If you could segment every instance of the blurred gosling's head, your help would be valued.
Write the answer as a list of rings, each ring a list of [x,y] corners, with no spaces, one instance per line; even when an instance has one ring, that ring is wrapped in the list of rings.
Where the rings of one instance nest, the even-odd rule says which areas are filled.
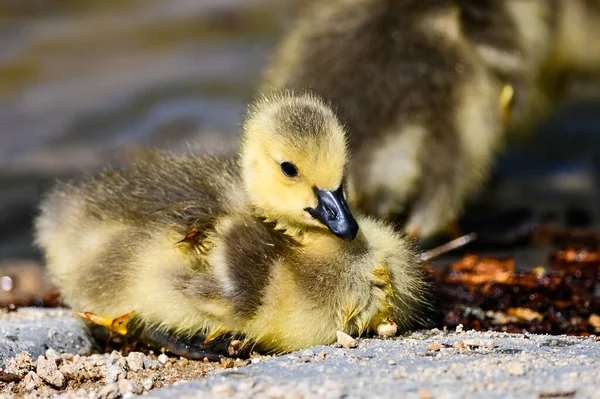
[[[252,108],[245,122],[241,153],[245,188],[252,203],[264,216],[291,228],[309,226],[329,230],[338,237],[349,240],[357,235],[358,226],[348,207],[344,195],[344,179],[347,160],[347,143],[344,130],[331,109],[316,97],[309,95],[278,94],[260,99]]]

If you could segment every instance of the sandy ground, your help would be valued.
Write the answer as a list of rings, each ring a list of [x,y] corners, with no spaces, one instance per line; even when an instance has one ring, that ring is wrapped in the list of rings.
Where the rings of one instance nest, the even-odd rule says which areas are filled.
[[[488,332],[427,330],[389,339],[359,339],[356,348],[345,348],[338,345],[321,346],[278,357],[254,357],[248,360],[225,359],[220,362],[194,361],[152,352],[131,352],[126,357],[116,352],[96,353],[86,329],[69,311],[34,309],[30,308],[0,315],[0,397],[125,398],[140,394],[160,398],[185,397],[351,398],[382,397],[447,398],[594,398],[600,390],[600,343],[595,336],[578,337]],[[28,331],[16,339],[15,331]],[[74,335],[81,337],[78,343],[71,339]]]
[[[322,346],[260,362],[234,372],[228,372],[150,393],[153,398],[221,397],[242,398],[260,397],[275,398],[399,398],[597,398],[600,391],[600,344],[595,337],[581,338],[576,337],[475,332],[446,332],[438,330],[429,330],[391,339],[369,339],[359,340],[357,349],[348,349]]]

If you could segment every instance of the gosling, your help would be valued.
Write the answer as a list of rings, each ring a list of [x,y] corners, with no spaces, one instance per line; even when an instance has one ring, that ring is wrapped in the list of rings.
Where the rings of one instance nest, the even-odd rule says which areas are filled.
[[[123,168],[110,168],[85,180],[59,184],[44,198],[36,225],[37,242],[44,252],[48,268],[65,301],[72,309],[114,319],[133,312],[131,323],[155,343],[184,356],[205,357],[212,350],[226,352],[209,344],[221,336],[234,337],[266,353],[281,353],[336,341],[336,330],[356,336],[373,332],[382,326],[395,326],[404,331],[421,320],[427,305],[427,284],[423,268],[416,260],[409,244],[387,224],[352,212],[345,200],[345,171],[348,158],[345,132],[331,109],[315,96],[285,94],[267,96],[253,105],[244,124],[240,156],[198,156],[153,152],[132,160]],[[180,343],[197,336],[205,347],[193,348]]]
[[[369,214],[403,221],[408,234],[425,238],[445,229],[457,219],[467,201],[485,182],[495,155],[503,147],[508,129],[525,130],[539,122],[561,100],[558,76],[568,70],[599,71],[600,47],[595,39],[600,33],[600,3],[586,0],[548,0],[448,1],[331,0],[311,3],[305,14],[282,41],[260,88],[261,93],[276,89],[308,90],[332,102],[348,131],[352,159],[349,165],[349,203]]]

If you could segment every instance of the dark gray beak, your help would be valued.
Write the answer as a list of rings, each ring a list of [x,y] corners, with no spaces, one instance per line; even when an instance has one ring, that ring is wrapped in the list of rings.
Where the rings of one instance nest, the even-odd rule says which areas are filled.
[[[319,190],[315,188],[315,192],[318,198],[318,204],[316,208],[306,208],[305,210],[322,223],[335,235],[345,240],[352,240],[356,237],[359,227],[356,221],[351,213],[343,195],[342,185],[339,188],[334,191]]]

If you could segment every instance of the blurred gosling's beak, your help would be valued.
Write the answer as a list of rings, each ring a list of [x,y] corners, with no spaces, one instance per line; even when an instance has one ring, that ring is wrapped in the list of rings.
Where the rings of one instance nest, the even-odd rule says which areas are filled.
[[[330,191],[315,189],[318,200],[318,204],[316,208],[306,208],[305,210],[312,216],[324,224],[335,235],[345,240],[352,240],[356,237],[359,227],[356,221],[351,213],[347,204],[343,196],[343,190],[341,186],[334,191]]]

